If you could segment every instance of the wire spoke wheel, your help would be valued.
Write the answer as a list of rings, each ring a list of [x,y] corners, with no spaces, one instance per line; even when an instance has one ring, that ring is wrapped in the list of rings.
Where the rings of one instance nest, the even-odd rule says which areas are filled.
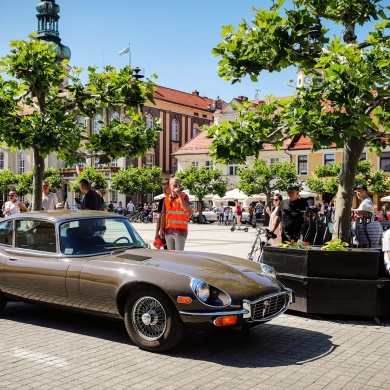
[[[131,316],[134,328],[139,335],[149,341],[158,340],[165,332],[167,324],[167,320],[165,310],[159,301],[152,297],[141,297],[134,305]]]

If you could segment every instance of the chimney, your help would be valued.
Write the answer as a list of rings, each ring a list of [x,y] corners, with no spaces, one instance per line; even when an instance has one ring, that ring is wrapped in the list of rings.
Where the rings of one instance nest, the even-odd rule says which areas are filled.
[[[192,92],[192,96],[193,95],[199,96],[199,92],[196,90]]]
[[[243,96],[238,96],[238,98],[237,99],[241,102],[246,101],[249,99],[247,97]]]

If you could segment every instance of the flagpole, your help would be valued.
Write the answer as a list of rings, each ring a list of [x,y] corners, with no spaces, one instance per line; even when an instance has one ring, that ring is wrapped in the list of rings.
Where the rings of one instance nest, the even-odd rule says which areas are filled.
[[[131,68],[131,54],[130,45],[130,41],[129,43],[129,47],[128,45],[129,49],[129,65]]]

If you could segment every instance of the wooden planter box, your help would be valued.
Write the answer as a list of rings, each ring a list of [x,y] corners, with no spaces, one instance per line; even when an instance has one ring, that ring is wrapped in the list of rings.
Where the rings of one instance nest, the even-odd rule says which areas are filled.
[[[274,247],[264,247],[264,262],[274,267],[279,280],[288,287],[294,290],[296,297],[296,302],[291,306],[291,310],[299,311],[311,314],[323,314],[352,315],[374,317],[390,317],[390,279],[380,278],[380,271],[383,258],[380,248],[342,251],[321,251],[319,247],[308,250]]]

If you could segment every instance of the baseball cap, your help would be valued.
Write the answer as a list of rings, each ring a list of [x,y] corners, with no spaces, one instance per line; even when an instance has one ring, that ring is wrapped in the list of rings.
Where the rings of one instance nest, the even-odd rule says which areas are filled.
[[[361,185],[363,184],[356,186],[355,189],[362,189],[366,191],[368,191],[367,186],[365,185]]]
[[[374,206],[368,203],[361,203],[358,208],[352,210],[357,211],[362,211],[369,212],[373,214],[374,212]]]

